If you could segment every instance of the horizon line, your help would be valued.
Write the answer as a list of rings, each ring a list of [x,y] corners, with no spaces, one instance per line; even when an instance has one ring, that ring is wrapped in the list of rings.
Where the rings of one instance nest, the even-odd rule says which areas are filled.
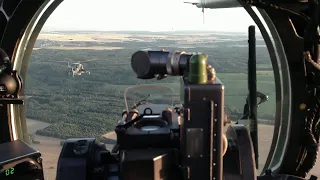
[[[184,32],[202,32],[219,33],[249,33],[246,31],[225,31],[207,30],[175,30],[169,31],[171,30],[164,31],[160,31],[142,30],[41,30],[41,32],[141,32],[158,33],[167,33]],[[256,31],[257,34],[260,34],[260,30]]]

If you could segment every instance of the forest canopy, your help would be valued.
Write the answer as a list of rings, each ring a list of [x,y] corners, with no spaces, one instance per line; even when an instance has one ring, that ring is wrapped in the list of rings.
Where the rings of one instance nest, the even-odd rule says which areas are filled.
[[[36,43],[30,61],[25,92],[31,97],[27,102],[27,117],[33,119],[50,123],[51,125],[44,129],[38,130],[37,134],[65,139],[72,137],[96,137],[113,130],[116,123],[120,118],[121,114],[125,107],[123,93],[127,87],[139,84],[161,84],[174,89],[174,101],[179,103],[179,77],[170,77],[160,81],[154,79],[150,80],[139,80],[131,69],[130,60],[131,56],[135,51],[148,48],[156,50],[182,50],[190,52],[202,52],[209,55],[209,62],[216,71],[218,77],[226,87],[226,111],[233,120],[241,116],[248,92],[247,85],[247,63],[248,59],[247,36],[237,36],[219,35],[212,33],[200,36],[193,35],[191,39],[189,35],[168,34],[157,37],[157,34],[151,34],[157,38],[150,39],[150,35],[141,33],[136,34],[132,32],[125,38],[115,41],[94,40],[85,42],[74,39],[64,41],[41,37]],[[269,96],[269,101],[259,107],[258,116],[261,119],[273,120],[275,112],[275,88],[272,68],[268,52],[262,39],[257,37],[257,46],[258,90]],[[91,72],[90,76],[86,74],[73,77],[68,75],[67,70],[68,62],[71,64],[80,61],[85,69]],[[207,40],[215,36],[218,40]],[[93,38],[96,34],[87,34]]]

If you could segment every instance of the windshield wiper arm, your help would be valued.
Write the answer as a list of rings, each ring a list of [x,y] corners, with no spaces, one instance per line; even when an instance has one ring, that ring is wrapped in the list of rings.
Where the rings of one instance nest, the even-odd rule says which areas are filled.
[[[151,95],[152,94],[148,94],[148,95],[138,102],[139,103],[134,104],[134,105],[132,109],[134,109],[138,107],[140,105],[141,105],[142,102],[147,100]]]

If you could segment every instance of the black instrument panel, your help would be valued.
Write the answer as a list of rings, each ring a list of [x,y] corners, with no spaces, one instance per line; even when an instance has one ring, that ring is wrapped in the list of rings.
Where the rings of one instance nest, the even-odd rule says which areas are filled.
[[[3,180],[32,180],[42,180],[44,179],[43,175],[43,171],[41,153],[35,150],[20,140],[0,144],[0,179]]]

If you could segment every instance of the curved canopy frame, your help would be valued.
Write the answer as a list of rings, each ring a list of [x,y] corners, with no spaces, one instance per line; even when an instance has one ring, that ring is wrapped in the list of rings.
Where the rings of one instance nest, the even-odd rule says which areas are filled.
[[[304,29],[306,23],[299,21],[293,23],[287,12],[271,8],[255,9],[240,0],[239,1],[256,23],[262,33],[268,48],[273,66],[276,86],[276,120],[273,140],[265,168],[271,169],[278,173],[305,176],[303,172],[307,172],[309,168],[299,171],[301,168],[301,154],[308,149],[303,143],[304,134],[303,129],[305,125],[304,120],[306,116],[306,111],[298,108],[301,103],[308,103],[305,74],[304,63],[301,57],[303,50],[303,43],[302,38],[297,35],[296,29]],[[5,10],[7,9],[0,8],[0,13],[7,20],[4,28],[0,27],[0,47],[4,49],[13,61],[14,69],[18,71],[25,83],[29,60],[35,42],[41,29],[49,16],[63,0],[35,0],[31,1],[25,0],[16,1],[4,0],[1,5],[11,2],[11,12]],[[0,128],[0,142],[4,142],[18,139],[22,139],[28,142],[25,113],[26,105],[9,105],[0,107]],[[297,157],[300,161],[296,161]],[[5,119],[8,120],[6,124]]]
[[[274,131],[273,138],[269,153],[264,169],[271,169],[275,172],[280,166],[283,158],[286,151],[287,138],[280,138],[283,137],[288,137],[290,132],[291,106],[291,85],[289,67],[288,68],[287,58],[282,45],[281,39],[272,21],[266,12],[262,9],[257,9],[243,3],[243,6],[252,18],[259,28],[266,43],[269,53],[274,72],[274,76],[276,87],[276,107]]]

